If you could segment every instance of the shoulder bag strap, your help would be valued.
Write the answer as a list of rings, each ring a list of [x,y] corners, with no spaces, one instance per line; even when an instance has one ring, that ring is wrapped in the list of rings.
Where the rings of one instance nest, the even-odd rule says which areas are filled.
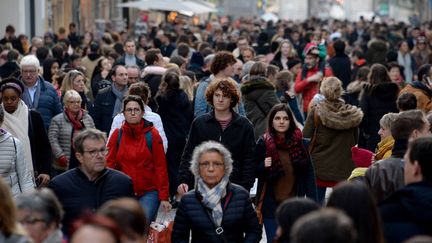
[[[314,117],[313,115],[314,124],[314,131],[309,147],[308,146],[309,153],[312,153],[313,150],[316,142],[316,139],[318,127],[318,107],[317,105],[314,111]]]
[[[224,228],[223,230],[222,226],[217,226],[217,224],[215,223],[211,214],[211,211],[203,205],[201,204],[208,217],[213,224],[215,229],[216,234],[219,235],[224,243],[228,243],[227,238],[226,240],[224,233]],[[229,192],[229,193],[226,199],[223,208],[223,210],[224,212],[232,196],[232,192]]]

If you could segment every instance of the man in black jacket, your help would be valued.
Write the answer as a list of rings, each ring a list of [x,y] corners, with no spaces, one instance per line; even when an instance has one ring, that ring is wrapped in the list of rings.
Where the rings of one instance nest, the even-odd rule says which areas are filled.
[[[432,236],[432,137],[423,137],[415,140],[411,143],[404,157],[404,178],[406,186],[397,191],[380,205],[379,209],[382,217],[385,237],[388,242],[402,242],[416,235],[427,235]]]
[[[95,212],[101,205],[110,200],[123,197],[134,197],[132,181],[129,177],[120,172],[106,168],[106,164],[105,155],[107,154],[106,143],[106,137],[104,133],[95,129],[87,129],[80,133],[75,137],[73,142],[76,152],[76,156],[81,165],[62,174],[57,176],[50,182],[49,186],[54,192],[63,206],[65,213],[62,223],[63,225],[63,232],[67,235],[72,222],[86,212]]]
[[[128,66],[136,65],[140,67],[140,69],[144,69],[145,65],[144,61],[140,59],[136,56],[136,45],[134,40],[130,39],[127,39],[124,44],[124,48],[125,54],[121,57],[115,62],[115,65],[119,65]]]

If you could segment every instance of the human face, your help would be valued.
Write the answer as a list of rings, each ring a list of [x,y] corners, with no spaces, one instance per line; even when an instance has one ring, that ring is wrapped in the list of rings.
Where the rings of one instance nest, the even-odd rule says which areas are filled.
[[[296,65],[289,70],[294,74],[294,76],[295,78],[300,71],[301,69],[301,63],[300,63]]]
[[[24,228],[30,237],[32,238],[33,242],[38,243],[42,242],[52,231],[56,228],[54,223],[50,224],[52,225],[47,225],[43,216],[41,213],[30,211],[32,210],[25,209],[22,209],[18,210],[18,220]]]
[[[110,71],[112,67],[112,65],[110,61],[106,58],[104,58],[101,63],[103,70]]]
[[[237,46],[239,49],[241,51],[248,47],[249,45],[247,40],[240,40],[237,42]]]
[[[84,92],[85,86],[86,81],[82,75],[77,75],[79,76],[76,76],[72,83],[72,87],[75,91],[80,92]]]
[[[381,140],[383,140],[388,137],[391,136],[391,130],[388,128],[386,128],[382,126],[380,126],[380,128],[378,132],[379,136],[380,134]]]
[[[38,78],[38,70],[36,67],[32,66],[23,66],[21,69],[22,79],[25,85],[29,87],[30,87],[34,86]]]
[[[2,99],[1,97],[4,107],[5,111],[11,114],[17,110],[20,99],[20,97],[17,91],[12,88],[7,88],[3,91],[2,95]]]
[[[112,234],[107,230],[100,227],[98,227],[90,225],[86,225],[81,227],[76,231],[72,237],[70,242],[73,243],[114,243],[117,241],[116,240]]]
[[[273,119],[272,125],[276,132],[280,135],[284,135],[288,129],[290,124],[289,116],[288,115],[286,111],[277,111]]]
[[[289,55],[291,47],[289,43],[283,43],[281,47],[281,51],[282,55],[286,56],[287,58]]]
[[[407,53],[409,51],[409,47],[407,43],[408,42],[402,42],[400,47],[400,51],[404,53]]]
[[[212,188],[218,184],[222,179],[225,173],[225,167],[223,159],[221,155],[217,152],[208,152],[203,154],[202,154],[199,159],[199,173],[201,177],[206,184],[209,188]]]
[[[410,143],[413,139],[414,140],[417,138],[429,136],[431,135],[430,129],[430,125],[428,121],[424,118],[423,121],[425,125],[420,129],[418,130],[414,130],[410,136],[409,139]]]
[[[227,77],[232,77],[234,73],[234,64],[228,64],[228,66],[223,70],[222,71],[224,76]]]
[[[253,57],[253,53],[249,50],[244,50],[242,54],[244,62],[246,62],[252,60],[254,56]]]
[[[409,157],[410,151],[411,153],[410,149],[408,149],[405,154],[404,157],[404,179],[405,185],[411,184],[412,183],[419,182],[421,179],[421,177],[419,178],[418,168],[419,166],[417,161],[411,161]]]
[[[231,97],[229,97],[223,94],[222,90],[218,89],[217,89],[213,95],[213,102],[214,110],[217,111],[227,111],[230,109],[230,105],[232,100]]]
[[[390,69],[389,75],[391,80],[393,81],[397,81],[400,77],[400,72],[399,68],[395,67],[394,67]]]
[[[242,71],[243,65],[244,64],[240,61],[237,61],[234,65],[234,75],[238,75],[240,76]]]
[[[106,166],[106,161],[105,157],[107,153],[105,142],[103,139],[99,140],[95,139],[86,139],[83,143],[83,152],[76,152],[76,156],[80,163],[80,167],[83,172],[88,178],[90,180],[96,179],[100,172],[104,170]]]
[[[125,119],[127,123],[132,125],[139,124],[142,118],[143,114],[143,112],[141,108],[138,103],[139,102],[132,101],[130,101],[126,104],[124,112]]]
[[[308,69],[310,69],[316,66],[319,57],[317,56],[308,54],[307,56],[306,54],[305,61],[304,59],[306,65]]]
[[[82,102],[81,98],[71,97],[69,97],[65,102],[65,108],[74,114],[78,114],[81,108],[81,102]]]
[[[139,71],[135,68],[129,68],[127,69],[128,73],[128,83],[129,85],[135,83],[139,81]]]
[[[124,46],[125,52],[129,55],[135,55],[136,47],[134,42],[132,41],[128,42],[126,42],[125,47]]]
[[[126,86],[128,83],[128,73],[125,67],[121,66],[122,67],[118,67],[115,73],[112,77],[113,81],[117,86],[121,87],[121,88]]]
[[[59,69],[59,63],[55,62],[54,62],[51,67],[51,75],[54,75],[58,73]]]

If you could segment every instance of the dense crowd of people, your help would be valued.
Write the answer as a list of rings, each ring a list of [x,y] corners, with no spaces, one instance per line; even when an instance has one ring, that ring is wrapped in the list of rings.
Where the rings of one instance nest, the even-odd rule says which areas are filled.
[[[432,22],[415,25],[392,22],[378,23],[360,18],[357,22],[311,19],[301,22],[219,18],[197,26],[183,20],[158,24],[148,21],[148,32],[137,37],[130,31],[115,32],[107,30],[99,39],[91,32],[79,33],[74,22],[56,33],[48,32],[42,37],[16,36],[14,26],[8,25],[0,45],[0,242],[147,242],[150,223],[156,220],[159,207],[165,215],[175,208],[171,242],[260,242],[264,229],[267,242],[339,242],[355,243],[432,242],[432,132]]]

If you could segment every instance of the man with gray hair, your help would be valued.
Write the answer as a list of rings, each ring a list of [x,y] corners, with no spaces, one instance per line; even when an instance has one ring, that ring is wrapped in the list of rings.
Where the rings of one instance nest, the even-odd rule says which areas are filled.
[[[22,58],[20,65],[21,71],[21,76],[20,78],[23,83],[25,88],[22,97],[23,100],[29,109],[34,109],[38,111],[41,115],[43,119],[44,123],[45,129],[48,130],[52,117],[62,112],[62,107],[58,96],[52,84],[44,80],[42,76],[39,75],[40,63],[36,56],[32,55],[29,55]]]

